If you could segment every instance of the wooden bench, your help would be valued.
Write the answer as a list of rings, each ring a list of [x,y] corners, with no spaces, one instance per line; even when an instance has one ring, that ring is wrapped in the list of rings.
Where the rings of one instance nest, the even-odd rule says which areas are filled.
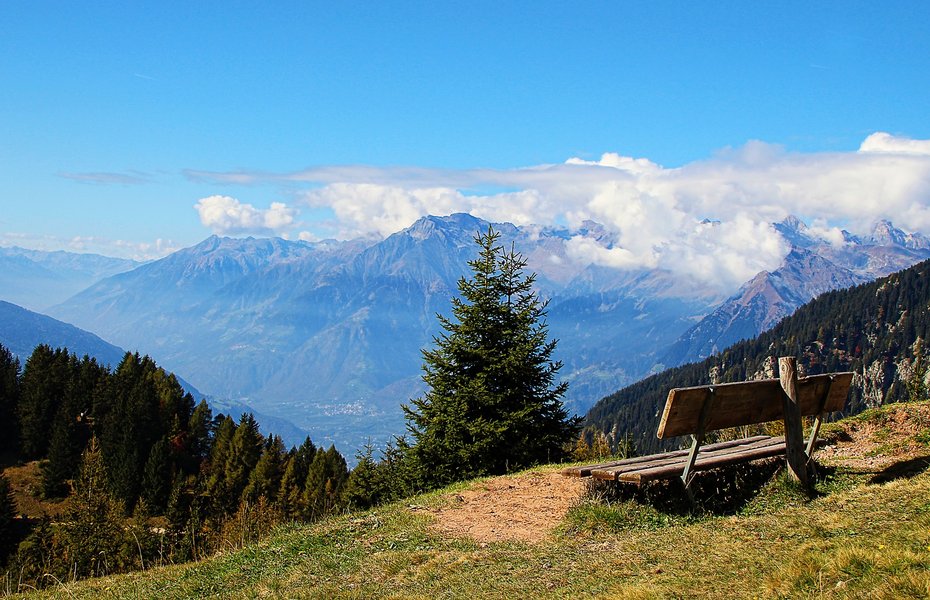
[[[789,470],[800,480],[807,482],[807,465],[814,451],[824,414],[844,409],[853,373],[847,372],[797,378],[794,358],[782,358],[779,362],[781,378],[774,379],[674,389],[669,392],[657,433],[659,439],[688,435],[693,439],[689,449],[596,464],[565,468],[561,472],[565,475],[642,484],[650,481],[680,477],[688,492],[695,472],[787,454]],[[704,445],[705,434],[712,431],[759,424],[783,419],[786,436],[776,437],[762,435]],[[815,416],[809,439],[804,442],[801,416]]]

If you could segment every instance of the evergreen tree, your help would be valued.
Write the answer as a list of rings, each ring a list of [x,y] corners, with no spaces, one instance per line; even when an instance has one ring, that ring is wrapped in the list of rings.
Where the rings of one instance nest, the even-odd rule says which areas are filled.
[[[230,503],[225,500],[226,486],[226,464],[230,454],[230,447],[232,439],[236,431],[236,424],[230,416],[217,415],[218,422],[215,426],[216,433],[209,460],[209,467],[204,486],[204,491],[209,500],[210,512],[218,514],[223,513]]]
[[[266,442],[262,450],[261,456],[249,476],[248,482],[242,494],[243,499],[254,505],[262,496],[269,502],[275,502],[281,482],[285,450],[280,437],[271,435]]]
[[[281,481],[278,492],[277,501],[283,515],[287,519],[294,520],[298,519],[305,513],[304,490],[308,472],[317,452],[316,447],[308,436],[298,449],[292,449],[286,458]]]
[[[91,429],[88,414],[94,392],[100,381],[108,376],[107,370],[99,366],[95,360],[86,356],[80,362],[75,355],[70,355],[67,377],[68,382],[51,428],[47,459],[41,464],[43,493],[47,497],[57,497],[66,495],[69,489],[65,482],[77,476],[82,454],[91,435]]]
[[[328,450],[317,452],[309,468],[304,492],[305,516],[306,520],[315,520],[333,513],[343,505],[343,491],[348,475],[348,469],[344,458],[332,444]]]
[[[123,506],[109,493],[106,470],[96,438],[92,438],[84,455],[72,505],[63,526],[66,551],[66,564],[72,567],[79,578],[99,576],[118,571],[124,532],[123,521]]]
[[[498,244],[500,234],[489,227],[486,233],[475,236],[480,255],[469,263],[473,276],[459,280],[460,298],[452,298],[452,318],[438,316],[444,332],[434,339],[435,348],[424,351],[424,381],[430,389],[404,409],[413,441],[412,454],[425,483],[437,485],[485,474],[494,474],[562,458],[564,445],[572,440],[578,427],[577,419],[569,419],[561,401],[568,384],[554,382],[562,363],[550,360],[557,341],[547,339],[546,305],[533,290],[535,275],[524,276],[525,259],[512,248],[508,251]]]
[[[153,445],[144,467],[141,489],[141,497],[145,501],[147,510],[156,515],[162,514],[167,507],[172,483],[172,473],[168,440],[163,438]]]
[[[5,564],[7,556],[12,549],[12,543],[13,533],[12,528],[16,510],[16,506],[9,480],[0,471],[0,565]]]
[[[350,473],[345,486],[344,496],[346,504],[352,509],[364,509],[378,504],[382,501],[383,487],[380,480],[378,466],[373,457],[373,448],[369,440],[360,452],[356,454],[357,463]]]
[[[213,417],[212,412],[205,400],[201,400],[194,410],[190,418],[188,426],[188,450],[191,463],[184,465],[187,472],[194,473],[202,461],[208,458],[212,443],[213,427]]]
[[[47,345],[36,346],[26,363],[21,380],[20,397],[17,416],[19,420],[21,437],[21,450],[27,459],[36,459],[44,457],[48,449],[50,438],[49,434],[55,416],[67,392],[70,375],[70,356],[66,350],[59,349],[53,350]]]
[[[0,452],[7,450],[17,451],[20,435],[16,413],[20,395],[20,366],[19,362],[8,349],[0,345]]]
[[[223,513],[230,514],[237,508],[252,472],[261,457],[263,439],[253,415],[244,413],[231,439],[224,469],[224,494],[219,500],[219,504]]]

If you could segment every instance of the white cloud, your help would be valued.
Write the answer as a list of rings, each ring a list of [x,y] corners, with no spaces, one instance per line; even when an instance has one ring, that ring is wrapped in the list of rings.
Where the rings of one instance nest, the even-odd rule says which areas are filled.
[[[506,170],[483,169],[459,170],[357,166],[323,166],[285,174],[188,172],[190,178],[227,184],[274,183],[323,186],[303,193],[303,205],[330,210],[333,218],[325,237],[386,236],[407,226],[423,215],[467,212],[492,221],[508,221],[519,225],[564,223],[578,227],[588,219],[604,224],[609,234],[600,242],[580,236],[569,243],[569,258],[619,268],[662,267],[717,283],[723,288],[736,286],[760,271],[777,268],[789,248],[770,225],[793,213],[811,224],[811,233],[838,245],[843,243],[841,228],[864,235],[878,219],[888,219],[906,230],[930,233],[930,142],[877,133],[868,136],[856,152],[792,153],[777,145],[752,140],[740,148],[726,148],[708,159],[669,169],[647,159],[606,153],[597,162],[571,158],[564,163]],[[264,212],[221,195],[197,203],[204,224],[226,232],[293,229],[296,212],[280,204]],[[314,227],[315,236],[327,227]]]
[[[911,154],[930,155],[930,140],[917,140],[905,137],[896,136],[883,132],[877,132],[868,136],[863,142],[860,147],[859,152],[878,152]]]
[[[229,196],[213,195],[199,200],[195,207],[199,214],[202,224],[218,234],[240,234],[281,235],[286,233],[294,224],[299,211],[279,202],[273,202],[268,209],[257,209],[253,205],[241,202]]]
[[[547,216],[552,220],[558,212],[554,206],[546,207],[539,193],[535,189],[490,195],[466,195],[452,188],[423,188],[409,189],[401,187],[362,183],[336,183],[305,193],[304,200],[308,206],[331,208],[341,226],[335,237],[349,238],[375,234],[386,236],[405,228],[424,215],[446,215],[458,212],[466,212],[490,221],[506,221],[521,225],[530,225]]]

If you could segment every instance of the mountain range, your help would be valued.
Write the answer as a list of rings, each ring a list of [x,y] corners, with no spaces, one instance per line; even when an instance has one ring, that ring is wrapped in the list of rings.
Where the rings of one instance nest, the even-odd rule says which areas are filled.
[[[145,353],[214,397],[230,399],[287,420],[321,440],[330,440],[345,448],[358,447],[367,437],[379,442],[404,431],[399,405],[420,393],[421,352],[439,331],[436,313],[450,315],[450,301],[475,252],[474,236],[490,224],[464,213],[443,217],[424,217],[402,231],[381,240],[305,242],[276,239],[212,238],[158,260],[106,277],[47,311],[53,316],[94,333],[122,347]],[[550,336],[560,340],[555,356],[565,364],[560,374],[570,382],[568,409],[581,414],[600,398],[667,366],[698,359],[738,338],[754,336],[823,291],[853,285],[930,256],[930,243],[920,235],[908,234],[883,221],[864,239],[847,234],[839,244],[822,240],[796,218],[775,225],[792,248],[779,270],[760,273],[730,298],[661,270],[624,271],[572,262],[566,244],[572,235],[602,236],[600,225],[587,223],[582,231],[494,224],[506,245],[511,244],[528,259],[540,295],[547,300]]]
[[[136,261],[93,254],[58,251],[49,252],[14,247],[0,247],[0,299],[39,312],[59,303],[104,278],[133,269],[141,264]]]

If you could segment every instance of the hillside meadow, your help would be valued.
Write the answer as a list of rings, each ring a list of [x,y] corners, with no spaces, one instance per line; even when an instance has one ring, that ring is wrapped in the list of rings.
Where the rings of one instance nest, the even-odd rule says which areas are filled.
[[[259,543],[197,563],[162,567],[136,573],[58,585],[25,596],[40,598],[524,598],[598,597],[611,598],[928,598],[930,591],[930,402],[889,405],[826,427],[827,446],[818,453],[820,477],[812,495],[798,489],[780,473],[722,509],[710,503],[696,512],[683,510],[657,490],[648,498],[634,498],[603,486],[589,486],[560,476],[557,464],[502,478],[475,480],[365,512],[345,514],[313,524],[282,526]],[[6,581],[4,592],[15,592],[16,581]]]

